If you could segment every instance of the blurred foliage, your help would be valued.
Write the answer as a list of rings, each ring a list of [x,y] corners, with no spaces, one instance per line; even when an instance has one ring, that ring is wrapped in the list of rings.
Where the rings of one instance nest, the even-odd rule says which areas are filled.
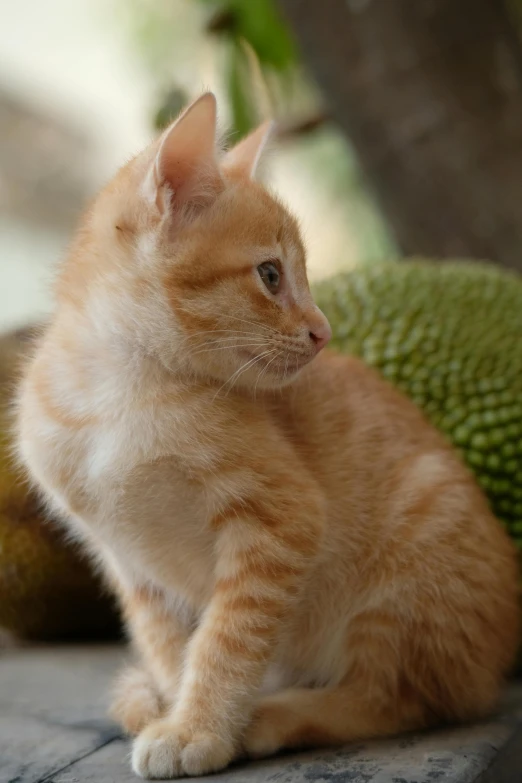
[[[276,0],[120,0],[122,13],[128,20],[132,37],[160,95],[153,119],[156,130],[165,127],[191,98],[194,85],[210,64],[227,96],[232,136],[235,142],[263,119],[271,115],[279,120],[281,147],[298,149],[310,170],[317,174],[317,189],[327,189],[335,207],[346,204],[346,226],[358,245],[361,260],[379,260],[396,254],[390,235],[365,186],[353,151],[349,143],[330,123],[319,92],[309,75],[304,71],[293,36],[278,11]],[[199,72],[193,70],[190,79],[187,73],[199,58]]]
[[[189,58],[193,57],[193,50],[195,29],[187,21],[187,17],[197,15],[200,32],[220,53],[220,67],[230,106],[232,126],[236,140],[244,135],[267,114],[301,117],[319,111],[319,96],[309,78],[303,73],[296,46],[288,28],[283,22],[273,0],[168,0],[120,0],[121,15],[125,17],[133,40],[147,68],[163,94],[155,118],[156,127],[163,126],[176,116],[187,99],[183,86],[183,76],[175,77],[174,72],[183,60],[183,53]]]
[[[236,42],[242,39],[247,41],[255,52],[261,64],[272,66],[281,72],[297,63],[297,51],[293,40],[287,27],[283,22],[272,0],[226,0],[226,2],[216,2],[216,0],[200,0],[203,4],[215,8],[216,14],[212,27],[216,30],[221,29],[229,33]]]
[[[198,0],[213,10],[213,14],[209,20],[207,28],[209,32],[220,36],[228,45],[228,90],[231,103],[233,122],[237,137],[243,136],[255,125],[259,118],[255,107],[256,91],[252,81],[253,73],[252,62],[247,55],[249,50],[253,53],[260,71],[259,75],[274,104],[274,87],[277,79],[283,87],[285,81],[291,81],[298,64],[297,50],[289,30],[280,17],[273,0],[227,0],[221,3],[214,0]]]

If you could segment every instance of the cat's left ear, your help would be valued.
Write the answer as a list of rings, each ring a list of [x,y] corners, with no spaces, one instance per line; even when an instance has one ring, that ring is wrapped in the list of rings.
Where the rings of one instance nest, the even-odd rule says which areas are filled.
[[[233,173],[246,179],[254,179],[263,153],[266,148],[267,144],[275,129],[275,123],[272,121],[267,121],[261,125],[242,140],[234,147],[225,154],[222,165],[224,169],[233,172]]]

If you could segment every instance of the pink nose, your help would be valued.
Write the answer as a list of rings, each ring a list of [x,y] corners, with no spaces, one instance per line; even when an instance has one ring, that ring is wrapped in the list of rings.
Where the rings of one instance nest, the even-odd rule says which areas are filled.
[[[329,342],[332,336],[332,331],[328,322],[325,318],[324,321],[320,326],[314,327],[313,331],[309,331],[309,335],[315,347],[317,353]]]

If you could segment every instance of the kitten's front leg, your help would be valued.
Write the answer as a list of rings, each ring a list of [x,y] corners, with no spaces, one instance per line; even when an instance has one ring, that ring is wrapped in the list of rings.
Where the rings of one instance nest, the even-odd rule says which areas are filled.
[[[198,629],[190,641],[177,704],[166,718],[152,724],[141,733],[134,744],[132,762],[134,772],[146,778],[169,778],[185,775],[201,775],[225,767],[239,750],[242,734],[248,724],[254,700],[276,644],[280,626],[299,592],[307,571],[319,548],[322,528],[321,508],[314,498],[305,498],[302,491],[282,505],[287,514],[290,509],[296,513],[291,522],[277,520],[275,509],[268,509],[262,501],[235,506],[214,521],[219,528],[217,576],[214,593]],[[245,508],[256,508],[256,516],[238,512]]]
[[[110,715],[124,730],[128,735],[137,735],[145,727],[165,714],[166,710],[165,703],[150,673],[143,666],[126,666],[121,672],[113,687],[111,696]]]
[[[162,593],[144,589],[123,590],[122,600],[125,617],[134,647],[141,657],[141,666],[125,668],[114,687],[110,715],[130,734],[137,734],[152,722],[168,712],[177,698],[186,646],[189,638],[189,630],[176,614],[167,607]]]

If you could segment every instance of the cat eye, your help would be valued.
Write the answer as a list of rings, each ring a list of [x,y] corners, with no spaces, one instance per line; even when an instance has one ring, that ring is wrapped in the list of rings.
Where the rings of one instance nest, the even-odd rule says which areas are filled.
[[[261,264],[257,267],[258,272],[265,286],[270,293],[275,294],[278,292],[281,280],[281,275],[277,263],[270,261],[268,261]]]

